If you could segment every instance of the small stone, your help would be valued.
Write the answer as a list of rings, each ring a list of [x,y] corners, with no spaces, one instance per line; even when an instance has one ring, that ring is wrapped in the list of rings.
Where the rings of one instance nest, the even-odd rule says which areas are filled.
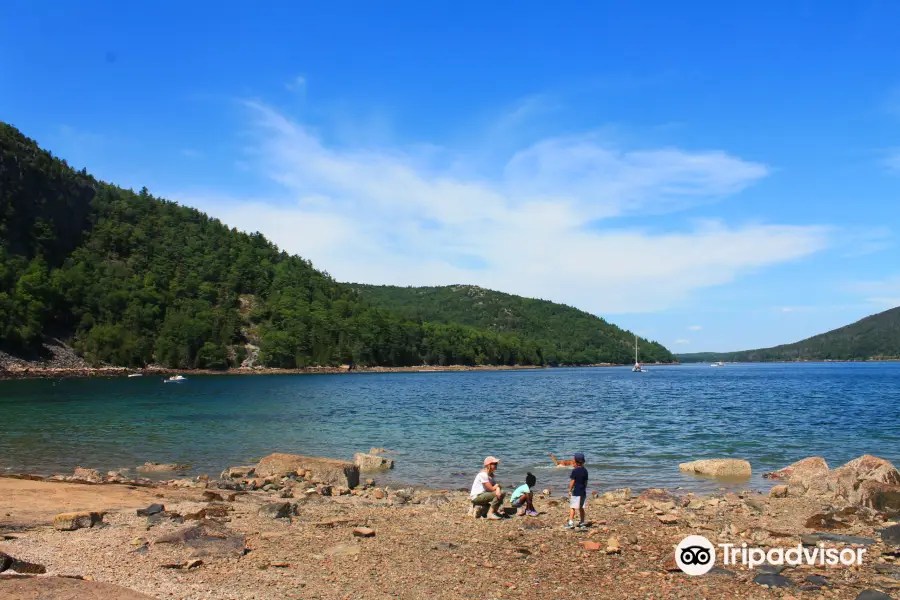
[[[547,497],[549,497],[552,495],[552,491],[548,488],[546,488],[542,490],[542,494]]]
[[[183,568],[188,569],[193,569],[198,567],[202,565],[203,561],[199,559],[188,560],[185,564],[184,562]]]
[[[664,514],[657,517],[660,523],[667,525],[673,525],[678,523],[677,516],[672,514]]]
[[[777,485],[770,489],[769,497],[774,498],[786,498],[788,495],[789,487],[786,485]]]
[[[591,541],[585,541],[581,543],[585,550],[590,551],[599,551],[601,548],[601,544],[597,542]]]
[[[617,537],[610,537],[607,542],[606,550],[606,554],[620,554],[621,552],[620,543]]]
[[[364,537],[368,538],[370,537],[374,537],[376,534],[375,530],[370,528],[364,527],[360,527],[353,529],[352,534],[357,537]]]
[[[373,493],[375,499],[379,499],[380,500],[385,498],[385,493],[382,489],[378,488],[376,488]]]
[[[210,490],[205,490],[202,494],[201,501],[205,502],[224,501],[224,499],[222,495],[216,492],[208,491]]]
[[[261,506],[258,512],[258,515],[274,519],[288,518],[291,516],[292,508],[290,503],[286,502],[275,502],[271,503],[268,503]]]
[[[286,562],[274,562],[269,565],[275,568],[288,568],[290,567],[290,563]]]

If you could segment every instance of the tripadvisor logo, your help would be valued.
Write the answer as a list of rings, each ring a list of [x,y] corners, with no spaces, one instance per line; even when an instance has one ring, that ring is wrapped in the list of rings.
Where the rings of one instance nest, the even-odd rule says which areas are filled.
[[[722,543],[718,545],[723,565],[740,565],[753,569],[764,564],[776,566],[786,565],[797,566],[802,564],[824,566],[836,566],[840,564],[845,566],[862,565],[865,548],[846,548],[839,550],[835,548],[824,548],[821,543],[815,547],[805,547],[800,544],[789,548],[771,548],[767,551],[757,547],[749,547],[745,542],[739,546],[729,543]],[[717,553],[716,547],[704,536],[692,535],[683,539],[677,546],[675,552],[675,564],[686,574],[696,576],[706,574],[715,566]]]
[[[716,554],[715,547],[705,536],[691,535],[683,539],[675,549],[675,560],[678,567],[687,574],[693,576],[704,575],[714,567]]]

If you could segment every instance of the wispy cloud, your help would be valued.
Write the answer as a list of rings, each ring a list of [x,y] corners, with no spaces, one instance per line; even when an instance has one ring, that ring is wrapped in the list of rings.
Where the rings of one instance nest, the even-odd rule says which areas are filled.
[[[307,80],[305,76],[301,75],[297,75],[287,82],[285,84],[285,88],[289,91],[297,93],[304,93],[306,89],[307,84]]]
[[[684,339],[678,339],[674,341],[675,346],[676,345],[686,345],[690,344],[690,340]]]
[[[889,309],[900,305],[900,274],[889,276],[879,280],[874,280],[854,282],[847,286],[848,290],[863,297],[866,302],[871,305],[880,309]]]
[[[549,138],[516,150],[492,176],[477,176],[455,168],[462,162],[448,150],[423,152],[418,148],[331,147],[311,129],[264,104],[248,103],[257,142],[248,151],[262,174],[282,187],[283,195],[277,199],[251,200],[222,197],[181,198],[245,230],[260,230],[286,250],[306,256],[341,280],[400,285],[439,285],[466,282],[518,294],[565,302],[601,314],[658,311],[682,301],[697,289],[728,283],[743,273],[808,256],[827,247],[830,233],[826,227],[770,224],[730,225],[714,219],[666,231],[649,232],[612,226],[609,217],[674,211],[736,194],[768,173],[768,167],[719,151],[691,151],[675,148],[633,150],[613,145],[595,135]]]
[[[197,150],[189,148],[185,148],[181,150],[182,156],[192,159],[199,159],[203,157],[203,153]]]
[[[700,325],[693,325],[689,327],[688,326],[688,330],[693,331],[700,331],[704,328]]]

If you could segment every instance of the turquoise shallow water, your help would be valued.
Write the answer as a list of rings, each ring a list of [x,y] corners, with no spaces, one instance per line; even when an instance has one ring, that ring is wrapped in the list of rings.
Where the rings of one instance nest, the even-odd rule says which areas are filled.
[[[196,473],[218,474],[224,466],[241,464],[275,451],[352,459],[353,453],[378,445],[398,451],[396,470],[377,479],[438,487],[468,487],[485,454],[502,458],[498,478],[507,485],[519,482],[527,469],[537,474],[539,487],[564,485],[568,470],[550,468],[549,451],[567,459],[576,450],[587,454],[592,490],[620,487],[683,487],[705,492],[721,484],[678,473],[677,463],[702,457],[746,457],[754,468],[753,487],[765,488],[761,474],[807,456],[822,455],[833,467],[864,453],[874,453],[900,464],[900,363],[830,364],[729,365],[723,368],[695,365],[650,368],[648,373],[634,374],[627,368],[550,369],[526,371],[280,376],[191,377],[185,384],[171,385],[150,377],[114,380],[0,381],[0,468],[14,471],[69,472],[77,465],[106,469],[132,467],[147,461],[191,463]]]

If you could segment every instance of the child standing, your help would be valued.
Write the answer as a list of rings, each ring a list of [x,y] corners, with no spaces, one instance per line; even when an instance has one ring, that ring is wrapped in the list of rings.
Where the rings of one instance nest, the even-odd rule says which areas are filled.
[[[569,519],[566,525],[566,529],[582,528],[586,527],[584,505],[586,500],[587,494],[588,471],[584,466],[585,458],[583,453],[579,452],[574,454],[575,468],[571,471],[570,476],[569,490],[570,496],[570,510]],[[576,507],[579,511],[580,520],[576,525],[574,520]]]
[[[527,473],[524,484],[518,487],[514,490],[510,499],[511,504],[518,509],[517,516],[537,516],[538,513],[535,510],[533,504],[533,494],[532,489],[536,483],[536,478],[532,473]]]

